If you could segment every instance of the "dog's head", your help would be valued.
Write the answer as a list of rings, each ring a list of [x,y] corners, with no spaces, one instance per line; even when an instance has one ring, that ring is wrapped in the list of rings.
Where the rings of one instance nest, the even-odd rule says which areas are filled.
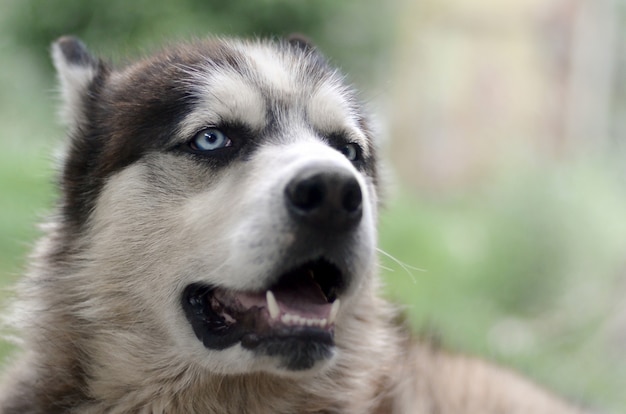
[[[61,216],[67,244],[79,262],[80,281],[73,294],[81,301],[79,316],[107,335],[111,352],[127,352],[144,357],[178,358],[224,374],[263,371],[289,373],[316,370],[328,365],[341,350],[336,337],[345,334],[350,319],[368,310],[359,297],[371,280],[375,263],[376,180],[375,150],[368,121],[352,89],[315,49],[304,41],[246,42],[217,39],[175,46],[122,69],[115,69],[95,58],[74,38],[64,37],[52,46],[64,98],[64,116],[69,126],[70,142],[63,166]]]

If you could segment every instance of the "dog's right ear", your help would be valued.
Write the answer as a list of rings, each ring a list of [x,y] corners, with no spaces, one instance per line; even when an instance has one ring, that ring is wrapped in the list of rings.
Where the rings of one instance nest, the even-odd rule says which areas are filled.
[[[302,50],[306,52],[310,52],[317,51],[317,49],[313,43],[310,38],[300,33],[291,33],[286,39],[289,44],[298,49]]]
[[[69,36],[63,36],[53,43],[51,49],[52,59],[58,75],[63,103],[61,114],[64,120],[71,129],[79,128],[86,121],[85,106],[94,82],[98,78],[103,78],[107,71],[102,61],[93,57],[82,42],[77,38]]]
[[[309,38],[299,33],[293,33],[286,37],[286,41],[290,46],[307,54],[311,57],[315,58],[316,62],[324,66],[328,66],[328,62],[326,58],[319,50]]]

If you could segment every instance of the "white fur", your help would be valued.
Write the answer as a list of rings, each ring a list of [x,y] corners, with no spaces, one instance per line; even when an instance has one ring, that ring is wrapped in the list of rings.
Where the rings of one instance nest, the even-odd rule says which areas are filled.
[[[356,122],[356,115],[350,105],[346,100],[346,90],[341,84],[328,82],[321,85],[314,92],[307,104],[307,112],[308,118],[312,125],[318,130],[324,133],[330,134],[340,131],[347,131],[352,142],[359,144],[363,150],[366,157],[370,155],[370,144]]]
[[[298,75],[288,66],[291,62],[285,59],[273,49],[261,44],[248,47],[244,50],[246,58],[253,71],[255,79],[257,85],[263,85],[278,94],[289,94],[293,92],[295,88],[295,77]]]
[[[218,125],[224,122],[245,122],[245,125],[254,130],[260,130],[266,125],[267,109],[260,91],[235,71],[212,70],[201,74],[195,73],[193,87],[201,98],[201,102],[196,109],[185,118],[180,127],[181,137],[188,138],[204,127]]]
[[[67,61],[64,56],[60,46],[57,44],[53,44],[52,49],[52,56],[54,65],[57,71],[63,105],[61,107],[60,113],[63,120],[71,130],[84,122],[83,101],[86,89],[93,80],[97,73],[97,69],[89,65],[81,65],[72,63]]]

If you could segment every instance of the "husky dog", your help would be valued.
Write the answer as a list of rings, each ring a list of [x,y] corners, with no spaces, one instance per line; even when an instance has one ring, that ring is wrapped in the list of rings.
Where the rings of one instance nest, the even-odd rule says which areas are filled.
[[[399,321],[396,309],[380,297],[376,250],[379,183],[374,132],[356,94],[311,44],[298,38],[281,41],[246,41],[215,39],[177,45],[118,70],[91,55],[78,39],[63,36],[51,47],[64,101],[63,114],[69,130],[69,143],[62,164],[58,207],[36,249],[27,277],[21,283],[12,321],[21,338],[22,354],[8,370],[0,392],[0,413],[58,413],[321,413],[560,414],[580,412],[509,371],[471,358],[452,355],[426,343],[413,340]]]

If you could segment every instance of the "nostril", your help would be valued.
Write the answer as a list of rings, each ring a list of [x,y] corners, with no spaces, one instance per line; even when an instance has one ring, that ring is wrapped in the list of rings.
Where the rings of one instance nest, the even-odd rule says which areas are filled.
[[[305,179],[292,181],[287,187],[286,190],[287,196],[291,205],[303,211],[308,211],[316,209],[325,203],[327,189],[323,179],[320,175],[315,175]]]
[[[307,230],[342,232],[355,228],[360,221],[362,214],[363,195],[358,180],[351,171],[331,166],[311,166],[300,171],[293,177],[286,186],[284,192],[286,206],[295,224],[307,226]]]
[[[362,204],[362,194],[360,186],[356,179],[353,179],[344,185],[342,196],[342,206],[344,210],[348,213],[356,213],[360,211]]]

